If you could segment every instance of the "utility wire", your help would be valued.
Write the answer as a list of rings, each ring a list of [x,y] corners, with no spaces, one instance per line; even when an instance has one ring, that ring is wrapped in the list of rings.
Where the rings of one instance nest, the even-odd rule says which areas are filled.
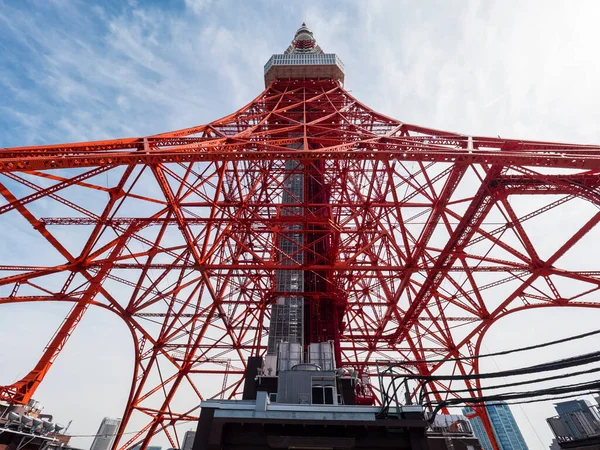
[[[492,402],[486,403],[486,406],[496,406],[505,404],[508,405],[518,405],[558,400],[570,398],[587,395],[594,395],[600,393],[599,391],[595,390],[591,390],[587,392],[579,392],[571,394],[553,396],[544,398],[526,399],[515,401],[506,402],[500,403],[496,403]],[[458,405],[448,405],[447,408],[461,408],[465,406],[457,404]]]
[[[478,389],[471,388],[455,390],[438,390],[426,391],[427,384],[435,381],[474,380],[515,376],[554,371],[589,364],[600,361],[600,352],[593,352],[525,367],[488,373],[467,375],[419,375],[402,366],[423,363],[458,361],[497,356],[541,348],[600,334],[600,329],[589,332],[539,344],[482,355],[436,360],[411,361],[403,363],[392,364],[380,374],[380,378],[387,373],[396,380],[401,378],[405,381],[399,383],[390,383],[385,390],[385,397],[379,416],[386,415],[399,390],[403,387],[407,388],[406,380],[417,380],[421,382],[423,391],[430,399],[432,394],[445,394],[472,393],[477,391],[512,387],[568,378],[575,376],[599,372],[600,368],[595,368],[511,383],[498,384]],[[577,393],[584,395],[600,392],[600,381],[592,381],[534,390],[519,392],[504,393],[474,397],[461,397],[437,401],[426,402],[422,405],[433,408],[431,422],[440,409],[468,403],[473,404],[481,403],[490,404],[495,401],[508,401],[512,404],[523,404],[556,399],[573,397]],[[392,370],[401,366],[407,373],[400,374]],[[389,395],[392,384],[394,385],[392,397]]]
[[[449,358],[429,360],[416,360],[393,363],[390,365],[396,365],[400,366],[405,365],[414,365],[432,363],[459,361],[479,359],[496,356],[501,356],[514,353],[537,349],[559,344],[600,334],[600,329],[589,332],[539,344],[491,353],[481,355],[465,356],[453,358]]]
[[[455,404],[462,404],[466,402],[471,403],[486,403],[494,401],[516,400],[530,398],[538,397],[556,394],[564,394],[594,390],[596,391],[600,390],[600,381],[592,381],[551,388],[542,389],[534,391],[519,392],[467,398],[459,398],[449,399],[437,402],[429,402],[424,405],[431,406],[435,405],[434,411],[439,410],[447,406]]]
[[[600,361],[600,350],[586,354],[534,365],[516,369],[506,370],[495,372],[466,375],[431,375],[409,374],[395,375],[408,379],[415,379],[426,382],[431,381],[474,380],[478,379],[499,378],[509,376],[522,375],[554,370],[558,370],[582,365],[586,365],[595,362]]]
[[[591,369],[567,373],[568,374],[563,374],[523,381],[489,386],[484,386],[479,389],[475,388],[471,388],[454,390],[431,390],[427,392],[430,394],[434,394],[438,393],[442,394],[449,393],[462,393],[475,392],[481,390],[490,390],[511,387],[548,381],[593,373],[600,372],[600,367]]]

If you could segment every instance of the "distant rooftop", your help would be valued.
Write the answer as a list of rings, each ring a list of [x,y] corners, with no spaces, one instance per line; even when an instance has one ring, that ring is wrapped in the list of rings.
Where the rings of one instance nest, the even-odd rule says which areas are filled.
[[[289,46],[283,54],[274,54],[264,66],[265,87],[277,79],[332,79],[344,83],[344,65],[337,55],[332,53],[324,53],[316,41],[312,33],[304,23],[296,32],[294,38]]]

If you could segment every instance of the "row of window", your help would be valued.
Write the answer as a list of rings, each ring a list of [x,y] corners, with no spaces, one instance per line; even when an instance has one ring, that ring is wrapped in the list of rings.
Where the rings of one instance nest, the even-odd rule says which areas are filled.
[[[292,61],[319,63],[336,64],[336,54],[309,54],[276,54],[272,56],[271,60],[275,63],[289,63]]]
[[[336,65],[343,70],[344,66],[340,59],[334,54],[276,54],[271,57],[265,66],[265,74],[274,65]]]

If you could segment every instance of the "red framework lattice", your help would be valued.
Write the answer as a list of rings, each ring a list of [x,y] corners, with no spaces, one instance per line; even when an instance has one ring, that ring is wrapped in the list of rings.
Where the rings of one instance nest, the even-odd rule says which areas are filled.
[[[22,381],[1,389],[0,398],[20,402],[29,400],[89,305],[111,310],[127,324],[136,345],[135,371],[121,431],[142,430],[119,440],[118,446],[146,445],[155,434],[164,433],[175,449],[180,447],[176,426],[197,418],[199,398],[239,396],[246,357],[266,352],[270,305],[274,298],[275,271],[293,268],[275,245],[291,220],[281,213],[284,182],[291,173],[284,161],[298,160],[305,179],[317,178],[323,190],[304,197],[303,233],[313,233],[302,251],[308,255],[320,247],[330,254],[307,258],[302,270],[322,279],[330,292],[344,292],[343,315],[338,331],[342,363],[369,372],[379,359],[419,359],[478,354],[483,336],[495,321],[515,311],[553,306],[596,307],[600,276],[592,261],[568,258],[600,221],[600,147],[474,137],[409,125],[374,112],[354,99],[336,81],[275,81],[251,103],[232,114],[210,124],[149,137],[0,150],[0,220],[23,218],[39,233],[40,242],[55,250],[55,264],[41,265],[34,255],[26,255],[33,265],[16,267],[3,259],[0,303],[62,301],[74,306],[37,365]],[[421,373],[446,372],[475,373],[478,366],[464,362],[419,366]],[[557,214],[573,214],[572,228],[552,229]],[[538,231],[541,223],[553,237],[551,243]]]

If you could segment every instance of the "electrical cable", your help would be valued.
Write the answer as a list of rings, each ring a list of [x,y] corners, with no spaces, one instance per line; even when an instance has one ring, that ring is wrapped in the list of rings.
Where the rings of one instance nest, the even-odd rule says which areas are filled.
[[[439,381],[470,380],[494,378],[499,378],[509,376],[522,375],[554,370],[558,370],[592,363],[600,361],[600,351],[577,356],[535,365],[517,369],[505,370],[497,372],[483,373],[467,375],[420,375],[416,374],[402,375],[397,375],[407,379],[416,379],[427,382],[430,381]]]
[[[421,382],[422,394],[425,394],[428,383],[436,381],[473,380],[516,376],[548,372],[589,364],[600,361],[600,352],[593,352],[520,368],[480,374],[464,375],[419,375],[404,367],[421,363],[448,362],[482,358],[503,355],[546,347],[600,334],[600,329],[540,344],[481,355],[435,360],[410,361],[402,363],[391,364],[380,375],[380,383],[383,383],[383,376],[388,375],[394,380],[401,378],[405,381],[397,383],[393,382],[381,391],[386,393],[378,417],[386,417],[394,397],[397,401],[398,390],[405,386],[406,380],[417,380]],[[600,381],[592,381],[572,384],[549,388],[518,392],[505,393],[475,397],[460,397],[438,401],[432,401],[421,404],[432,409],[432,420],[440,409],[448,407],[455,407],[459,405],[483,403],[490,404],[495,401],[511,402],[507,404],[523,404],[556,399],[573,397],[576,393],[583,395],[599,392],[600,388]],[[600,368],[595,368],[511,383],[498,384],[477,389],[471,388],[456,390],[433,390],[426,393],[428,398],[433,394],[445,394],[472,393],[477,391],[520,386],[561,379],[598,372]],[[403,368],[404,373],[398,373],[393,369]],[[393,386],[393,393],[390,397],[390,390]]]
[[[534,380],[529,380],[511,383],[501,384],[500,385],[484,386],[480,388],[471,388],[455,390],[438,390],[430,391],[427,393],[432,394],[458,393],[475,392],[481,390],[490,390],[509,387],[513,387],[522,385],[531,384],[547,381],[566,378],[598,372],[600,372],[600,367],[591,369],[567,373],[567,374],[556,375],[548,377],[538,378]]]
[[[68,436],[71,438],[93,437],[111,437],[118,436],[118,434],[114,433],[116,434],[99,434],[73,435],[69,434]],[[137,431],[124,432],[120,434],[122,435],[127,435],[139,433],[139,432],[143,430],[139,430]]]
[[[509,402],[497,403],[491,402],[486,404],[486,406],[515,405],[525,404],[542,402],[547,401],[551,401],[571,398],[576,396],[600,394],[600,391],[594,390],[586,392],[578,392],[578,393],[554,396],[544,398],[530,399]],[[449,405],[448,408],[460,408],[464,407],[464,405]]]
[[[534,384],[541,381],[548,381],[554,379],[562,379],[583,374],[598,372],[600,368],[594,368],[584,371],[574,372],[547,377],[541,379],[527,380],[521,382],[511,383],[478,389],[471,388],[460,390],[434,390],[426,392],[426,385],[422,385],[422,394],[420,395],[421,401],[426,396],[438,393],[444,393],[475,392],[484,389],[496,389],[504,387],[510,387],[518,385]],[[489,374],[493,378],[496,378],[499,372],[505,376],[522,375],[524,369],[517,369],[512,371],[504,371],[488,374],[478,374],[487,379]],[[404,380],[411,379],[426,382],[435,381],[439,381],[428,376],[409,375],[411,376],[403,376]],[[449,379],[454,380],[456,379],[465,380],[475,379],[475,376],[464,376],[456,376],[438,377],[445,380]],[[554,362],[531,366],[537,370],[529,370],[524,373],[540,373],[539,366],[551,366]],[[478,397],[471,397],[467,398],[459,397],[460,403],[468,402],[472,402]],[[394,388],[393,396],[397,395],[398,391],[402,386],[402,382]],[[391,383],[386,390],[385,394],[387,399],[391,399],[389,390]],[[566,367],[556,367],[540,371],[559,370]],[[578,384],[562,386],[565,388],[579,386]],[[435,404],[435,402],[422,403],[422,404],[429,405]],[[575,360],[580,357],[572,357],[567,360]],[[570,365],[579,365],[580,363],[576,361]],[[589,363],[584,360],[583,364]],[[539,391],[529,391],[533,393]],[[497,396],[502,394],[494,394]]]
[[[430,360],[417,360],[394,363],[390,365],[412,365],[436,363],[470,360],[479,359],[496,356],[501,356],[509,354],[542,348],[584,338],[591,336],[600,334],[600,329],[556,340],[534,345],[496,352],[480,355],[466,356],[453,358]]]
[[[541,389],[541,390],[510,393],[487,396],[464,398],[457,398],[449,399],[437,402],[428,402],[423,405],[435,406],[434,411],[439,410],[450,405],[457,404],[472,403],[470,404],[485,403],[495,401],[518,400],[518,399],[531,398],[556,394],[562,394],[576,392],[581,392],[591,390],[600,390],[600,381],[592,381],[551,388]]]

